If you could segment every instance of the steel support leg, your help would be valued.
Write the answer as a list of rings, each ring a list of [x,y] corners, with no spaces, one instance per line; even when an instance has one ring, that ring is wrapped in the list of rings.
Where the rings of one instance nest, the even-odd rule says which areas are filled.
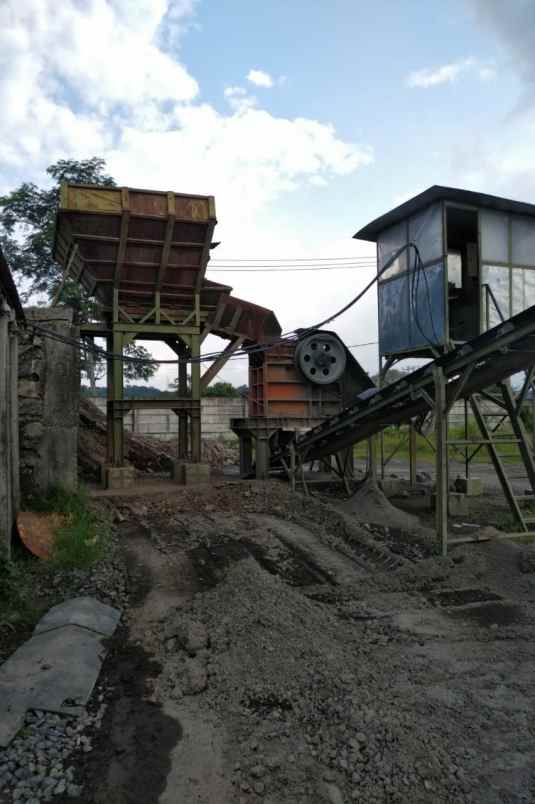
[[[112,400],[111,411],[112,419],[111,428],[112,436],[111,461],[114,466],[123,466],[124,462],[124,442],[123,419],[122,411],[118,410],[114,403],[123,400],[124,389],[123,384],[123,364],[121,358],[112,359]],[[114,331],[113,336],[113,353],[117,355],[122,355],[123,351],[123,336],[121,332]]]
[[[478,401],[474,395],[470,399],[470,404],[475,418],[481,434],[487,443],[487,449],[507,501],[514,516],[523,531],[527,530],[523,516],[506,473],[500,456],[492,439],[492,432],[488,426],[482,413]]]
[[[188,415],[186,411],[179,411],[178,416],[178,450],[177,455],[179,459],[185,460],[188,456]],[[186,397],[188,392],[187,383],[187,362],[180,362],[178,369],[178,392],[179,396]],[[188,349],[185,344],[181,344],[178,350],[179,360],[184,361],[188,358]]]
[[[445,384],[444,374],[438,366],[433,367],[435,391],[435,427],[436,449],[436,504],[435,508],[437,537],[443,557],[447,555],[448,527],[448,464],[447,441],[447,418]]]
[[[107,370],[106,374],[107,394],[106,425],[107,424],[106,459],[107,464],[111,464],[113,460],[113,413],[111,403],[113,399],[113,360],[108,358],[106,361]],[[108,354],[112,353],[114,344],[112,336],[106,337],[106,347]]]
[[[250,435],[241,433],[239,437],[240,476],[244,477],[246,476],[251,472],[252,464],[252,439]]]
[[[373,436],[368,439],[368,477],[372,479],[372,481],[377,482],[377,448],[379,439],[378,436]]]
[[[290,476],[291,488],[294,493],[296,489],[296,453],[293,441],[290,445]]]
[[[192,400],[196,400],[200,401],[200,364],[198,360],[200,356],[200,336],[197,334],[191,336],[191,355],[192,359],[191,368],[191,392]],[[197,463],[201,461],[201,418],[199,409],[199,413],[192,413],[191,420],[191,456],[192,462]]]
[[[518,441],[518,446],[520,454],[526,470],[527,476],[533,492],[535,495],[535,461],[529,446],[527,434],[510,387],[509,383],[501,383],[501,391],[505,406],[509,416],[514,434]]]
[[[256,466],[256,479],[265,479],[268,477],[269,467],[269,441],[267,436],[263,436],[257,435],[256,440],[256,456],[255,460]]]
[[[414,488],[416,484],[416,430],[412,419],[409,424],[409,461],[410,483],[410,487]]]

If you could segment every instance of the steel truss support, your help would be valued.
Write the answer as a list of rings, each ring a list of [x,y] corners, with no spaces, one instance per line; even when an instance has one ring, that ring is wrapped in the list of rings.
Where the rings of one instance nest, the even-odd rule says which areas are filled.
[[[486,422],[479,403],[475,396],[471,396],[469,400],[472,411],[477,424],[488,451],[489,455],[507,501],[513,514],[521,529],[526,531],[526,529],[520,508],[508,478],[495,442],[492,437],[493,433]]]
[[[435,455],[436,465],[436,498],[435,509],[437,537],[443,557],[447,555],[448,539],[448,462],[447,440],[448,420],[446,393],[446,381],[442,369],[434,364],[433,369],[435,392],[435,429],[436,451]]]
[[[107,360],[107,463],[115,467],[124,466],[124,414],[128,408],[130,402],[139,406],[139,400],[124,400],[124,380],[122,355],[125,346],[136,338],[149,336],[167,343],[179,357],[178,374],[178,399],[169,399],[167,406],[175,412],[179,419],[178,434],[178,449],[177,454],[179,459],[190,459],[197,464],[201,459],[201,397],[200,364],[199,360],[200,354],[200,326],[193,327],[144,325],[126,326],[115,321],[107,325],[107,351],[114,356]],[[142,400],[144,407],[154,406],[158,401],[158,407],[165,407],[164,400]],[[188,390],[186,361],[191,357],[191,388]]]

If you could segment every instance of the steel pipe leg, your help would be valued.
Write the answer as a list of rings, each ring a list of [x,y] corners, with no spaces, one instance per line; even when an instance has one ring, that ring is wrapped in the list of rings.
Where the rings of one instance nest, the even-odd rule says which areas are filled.
[[[257,436],[256,441],[256,479],[265,479],[268,477],[269,467],[269,443],[267,438]]]
[[[240,435],[239,442],[240,472],[243,477],[250,473],[252,466],[252,440],[250,436],[246,435]]]

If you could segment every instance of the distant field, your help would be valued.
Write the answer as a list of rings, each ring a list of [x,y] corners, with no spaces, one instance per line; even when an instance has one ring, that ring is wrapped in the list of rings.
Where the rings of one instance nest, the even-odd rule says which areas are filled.
[[[383,432],[383,448],[385,459],[395,453],[396,459],[408,459],[409,455],[408,436],[408,428],[404,426],[399,428],[392,427]],[[432,461],[434,457],[434,433],[430,432],[425,438],[417,433],[416,440],[418,458]],[[503,461],[507,463],[518,463],[521,459],[517,445],[510,443],[498,445],[498,451]],[[472,463],[491,463],[487,447],[482,446],[472,459]],[[460,446],[449,446],[449,458],[461,461],[465,461],[465,448]],[[465,439],[464,427],[450,427],[448,435],[449,440]],[[367,442],[363,442],[354,447],[354,456],[361,459],[367,458]],[[477,440],[480,436],[475,424],[471,423],[469,427],[468,437]],[[504,438],[513,437],[510,428],[503,427],[499,429],[497,435]],[[469,455],[475,451],[478,445],[476,444],[468,448]],[[381,437],[377,436],[377,447],[379,455]]]

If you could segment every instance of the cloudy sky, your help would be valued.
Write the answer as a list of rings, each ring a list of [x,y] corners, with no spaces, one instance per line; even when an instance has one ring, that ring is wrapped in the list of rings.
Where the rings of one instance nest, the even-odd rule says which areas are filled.
[[[110,173],[123,185],[216,195],[218,259],[374,257],[373,245],[352,240],[353,233],[368,221],[431,184],[445,184],[528,200],[535,200],[535,7],[533,0],[376,0],[372,3],[361,0],[272,0],[265,4],[239,0],[1,0],[0,11],[0,194],[27,180],[43,183],[45,167],[60,158],[105,157]],[[373,267],[311,272],[215,272],[215,261],[207,276],[232,285],[237,295],[275,309],[284,330],[312,324],[343,304],[369,281]],[[377,340],[375,292],[335,324],[348,345]],[[243,360],[228,365],[220,378],[239,383],[246,379]],[[368,371],[377,368],[375,345],[354,351]],[[157,383],[164,388],[173,370],[161,368]],[[207,339],[206,348],[212,350],[219,342]]]

